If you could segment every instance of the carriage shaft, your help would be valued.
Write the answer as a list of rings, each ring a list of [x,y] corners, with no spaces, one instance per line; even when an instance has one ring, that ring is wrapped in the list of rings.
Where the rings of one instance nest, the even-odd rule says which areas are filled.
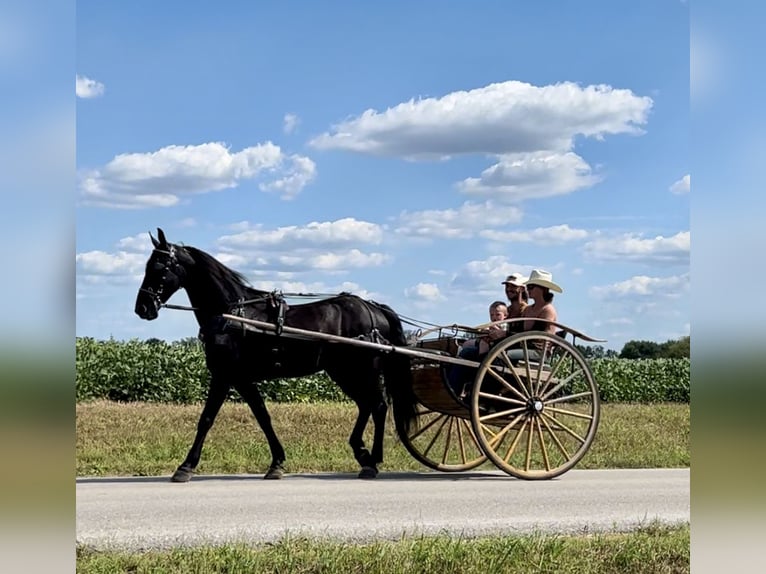
[[[224,314],[221,316],[228,320],[241,323],[250,331],[272,334],[276,336],[293,336],[293,338],[305,338],[311,340],[322,340],[328,342],[346,344],[383,352],[387,353],[392,352],[429,360],[434,362],[454,364],[477,368],[481,366],[479,362],[444,355],[440,355],[411,348],[362,340],[292,327],[286,325],[282,326],[282,335],[276,335],[277,327],[272,323],[249,319],[234,315]]]

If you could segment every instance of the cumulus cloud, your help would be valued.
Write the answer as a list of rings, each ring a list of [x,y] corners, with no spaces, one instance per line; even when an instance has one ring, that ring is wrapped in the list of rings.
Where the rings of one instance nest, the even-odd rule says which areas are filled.
[[[102,168],[84,171],[80,176],[80,189],[86,204],[112,208],[135,209],[150,207],[167,207],[177,204],[184,195],[222,190],[235,187],[242,181],[253,179],[265,174],[278,177],[273,182],[261,184],[261,190],[276,191],[286,198],[292,198],[315,177],[315,166],[311,159],[295,155],[286,156],[278,146],[268,142],[233,152],[223,143],[211,142],[206,144],[183,146],[173,145],[148,153],[131,153],[118,155]]]
[[[316,177],[316,165],[310,158],[296,155],[292,155],[289,159],[291,165],[285,176],[272,182],[262,184],[258,187],[264,191],[275,191],[284,199],[292,199],[299,194],[302,189]]]
[[[379,252],[364,252],[357,247],[362,244],[379,245],[383,238],[383,228],[377,224],[345,217],[336,221],[312,222],[302,226],[288,226],[268,229],[261,225],[251,225],[242,221],[237,225],[244,231],[220,237],[217,242],[222,251],[222,256],[236,257],[236,261],[244,265],[257,265],[261,271],[268,272],[287,270],[297,272],[313,270],[331,272],[339,272],[354,268],[376,267],[389,263],[392,259],[390,255]]]
[[[599,261],[626,261],[650,264],[661,264],[688,265],[690,254],[690,231],[684,231],[670,237],[658,236],[648,239],[636,234],[625,234],[620,237],[609,237],[599,238],[585,244],[584,251],[588,258]]]
[[[576,135],[598,138],[611,134],[641,133],[641,126],[645,124],[653,103],[650,97],[639,97],[629,90],[603,85],[580,86],[569,81],[541,87],[517,81],[506,81],[467,91],[456,91],[439,98],[411,100],[380,112],[369,108],[359,116],[339,123],[331,130],[311,140],[309,144],[318,149],[339,149],[374,155],[427,159],[448,157],[460,154],[477,154],[500,155],[549,150],[569,151]]]
[[[378,224],[357,220],[353,218],[344,218],[335,221],[317,222],[311,222],[303,226],[287,226],[274,229],[267,229],[259,225],[236,234],[223,236],[218,239],[218,243],[224,247],[246,249],[261,249],[276,248],[286,250],[320,246],[325,247],[351,245],[362,243],[378,244],[382,241],[383,230]],[[238,225],[247,225],[244,221]]]
[[[489,195],[507,201],[519,201],[524,199],[546,197],[567,194],[582,188],[589,187],[600,181],[600,177],[591,174],[591,168],[581,157],[574,153],[533,152],[529,153],[510,154],[500,157],[500,161],[483,171],[479,178],[467,178],[458,184],[458,189],[464,193],[474,195]]]
[[[412,212],[404,211],[398,216],[395,232],[399,234],[412,237],[440,239],[466,239],[474,236],[478,230],[520,222],[523,212],[518,207],[498,204],[491,201],[482,203],[466,202],[456,209],[430,210]]]
[[[589,233],[586,230],[570,228],[567,224],[529,230],[504,231],[494,230],[484,230],[478,234],[483,238],[504,243],[517,242],[534,242],[543,245],[558,245],[587,238]]]
[[[296,129],[300,122],[299,118],[296,114],[290,113],[286,113],[283,119],[283,129],[286,134],[290,134]]]
[[[671,185],[669,189],[671,193],[678,194],[686,194],[690,192],[690,174],[686,174],[679,180],[675,182]]]
[[[97,81],[84,76],[76,75],[76,96],[80,98],[87,99],[98,97],[104,95],[105,87],[103,83]]]
[[[357,249],[349,249],[351,250],[313,254],[307,254],[304,258],[297,257],[294,266],[299,266],[305,268],[329,271],[342,270],[350,268],[356,268],[375,267],[383,265],[392,259],[389,255],[381,253],[364,253]]]
[[[531,272],[532,267],[528,265],[521,265],[510,261],[507,257],[497,255],[481,260],[472,260],[464,264],[452,276],[449,283],[450,287],[458,291],[464,291],[475,294],[480,297],[490,297],[499,298],[503,293],[503,288],[501,284],[507,275],[517,272],[527,275]]]
[[[405,288],[404,292],[405,296],[416,301],[429,302],[437,302],[446,300],[446,296],[442,295],[437,285],[433,283],[419,283],[411,287]]]
[[[124,251],[120,251],[116,253],[109,253],[99,250],[95,250],[76,254],[76,258],[77,272],[78,276],[127,276],[142,275],[146,262],[146,256],[139,253],[132,253]]]
[[[623,281],[604,286],[598,286],[591,288],[590,292],[592,296],[600,299],[662,297],[675,298],[689,291],[689,273],[685,274],[665,277],[652,277],[643,275],[635,276]]]

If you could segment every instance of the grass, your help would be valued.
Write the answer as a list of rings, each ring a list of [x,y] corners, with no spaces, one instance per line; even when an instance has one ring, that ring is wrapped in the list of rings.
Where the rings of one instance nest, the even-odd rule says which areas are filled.
[[[202,405],[174,405],[150,403],[120,403],[96,401],[76,405],[76,471],[78,476],[142,476],[171,474],[184,458],[193,439]],[[595,441],[577,468],[665,468],[690,466],[690,406],[686,404],[603,404],[601,421]],[[287,452],[287,472],[357,472],[358,468],[347,442],[356,414],[355,405],[346,403],[302,404],[268,404],[274,427]],[[225,403],[206,441],[198,471],[205,474],[248,473],[264,473],[271,459],[264,437],[247,407],[237,403]],[[390,419],[386,431],[383,471],[427,470],[412,458],[397,440]],[[371,423],[365,440],[371,444]],[[490,462],[484,468],[494,468]]]
[[[385,572],[391,574],[416,572],[424,574],[484,574],[488,572],[579,574],[601,573],[670,574],[690,572],[690,525],[671,527],[654,524],[630,533],[605,533],[576,536],[538,535],[468,539],[445,537],[425,537],[361,544],[286,538],[274,544],[258,546],[234,545],[139,553],[97,552],[82,547],[77,549],[77,571],[86,574],[125,572],[136,573],[193,573],[236,572],[288,574],[357,574]]]
[[[117,573],[170,573],[257,572],[301,574],[444,573],[482,574],[489,572],[588,574],[603,573],[670,574],[690,572],[690,525],[672,527],[651,523],[631,533],[603,533],[575,536],[553,535],[496,536],[473,539],[448,537],[419,537],[363,544],[289,538],[267,545],[229,545],[137,553],[96,551],[82,546],[77,548],[77,571],[84,574]],[[95,401],[76,405],[76,470],[78,476],[170,475],[184,458],[194,436],[201,406]],[[593,444],[577,468],[690,467],[690,409],[688,404],[603,404],[600,428]],[[288,472],[356,472],[358,468],[346,443],[356,414],[354,405],[342,403],[290,404],[269,404],[274,426],[286,449]],[[207,439],[198,471],[207,474],[230,473],[263,473],[271,459],[262,434],[245,404],[226,403]],[[427,470],[412,458],[396,439],[389,420],[385,443],[386,459],[381,470]]]

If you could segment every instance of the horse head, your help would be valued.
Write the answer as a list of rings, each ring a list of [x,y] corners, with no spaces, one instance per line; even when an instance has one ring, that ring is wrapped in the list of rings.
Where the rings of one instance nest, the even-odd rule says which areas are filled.
[[[135,312],[141,319],[150,320],[157,318],[160,308],[175,292],[184,287],[184,281],[187,275],[187,267],[195,262],[183,247],[167,242],[163,229],[158,228],[158,238],[156,239],[149,233],[154,248],[146,264],[144,277],[137,295],[135,307]]]

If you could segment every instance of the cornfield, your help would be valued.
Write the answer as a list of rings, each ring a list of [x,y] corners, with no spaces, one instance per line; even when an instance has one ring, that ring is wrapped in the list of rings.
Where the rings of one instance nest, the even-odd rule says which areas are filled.
[[[87,338],[76,338],[76,401],[103,399],[118,401],[140,401],[185,404],[203,402],[206,396],[209,377],[201,344],[194,340],[178,341],[171,343],[157,340],[103,341]],[[602,402],[637,402],[646,403],[675,402],[688,403],[690,396],[690,359],[591,359],[589,363],[599,387]],[[348,401],[340,390],[323,372],[316,375],[289,380],[278,379],[261,383],[260,387],[265,399],[278,402]],[[232,391],[231,399],[238,400],[236,392]]]

